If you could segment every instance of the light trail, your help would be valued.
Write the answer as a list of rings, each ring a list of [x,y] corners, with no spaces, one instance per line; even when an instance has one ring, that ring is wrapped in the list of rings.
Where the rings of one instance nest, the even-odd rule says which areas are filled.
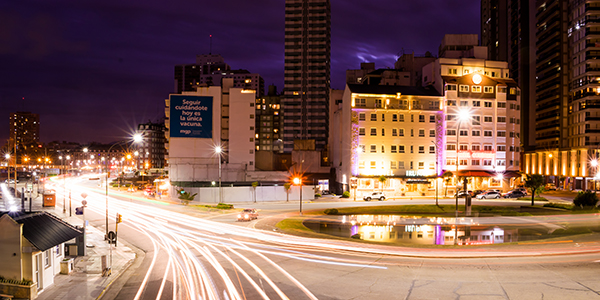
[[[141,233],[152,242],[153,254],[150,265],[136,294],[135,299],[150,298],[159,299],[167,297],[174,299],[250,299],[254,298],[269,299],[273,298],[290,299],[300,294],[309,299],[317,298],[290,270],[285,269],[274,260],[275,257],[290,259],[309,264],[311,268],[318,268],[320,264],[330,264],[352,269],[367,268],[386,270],[389,264],[376,260],[383,255],[402,256],[410,255],[421,256],[428,252],[437,250],[402,248],[389,246],[358,244],[344,241],[306,238],[216,222],[126,200],[117,199],[109,195],[109,207],[111,212],[119,212],[125,221],[121,226],[126,226]],[[77,180],[84,181],[85,177],[80,179],[70,178],[68,188],[76,194],[83,192],[88,194],[88,210],[104,216],[106,195],[94,189],[83,188],[77,185]],[[154,278],[160,278],[156,293],[151,296],[148,282],[155,281]],[[563,216],[554,216],[542,222],[565,222],[570,219]],[[166,259],[166,266],[157,268],[158,259]],[[172,295],[167,296],[163,292],[168,288],[172,288]],[[76,203],[81,203],[80,199],[72,199]],[[575,219],[588,219],[578,215]],[[63,188],[54,188],[60,193]],[[449,254],[458,250],[448,250]],[[263,281],[268,284],[261,287]],[[497,256],[493,251],[490,255]]]

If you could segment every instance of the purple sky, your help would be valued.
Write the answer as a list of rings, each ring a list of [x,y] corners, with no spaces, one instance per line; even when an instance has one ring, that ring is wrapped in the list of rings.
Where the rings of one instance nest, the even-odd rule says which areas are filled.
[[[263,76],[266,85],[275,84],[280,92],[283,88],[284,0],[223,1],[174,0],[170,1],[108,0],[99,1],[77,0],[0,1],[0,146],[8,139],[9,112],[30,111],[41,115],[41,141],[107,142],[127,137],[139,123],[157,119],[164,115],[164,100],[174,90],[173,69],[176,64],[195,63],[195,54],[208,54],[210,45],[209,34],[213,35],[212,54],[221,54],[232,69],[245,69]],[[436,0],[402,1],[395,0],[355,1],[331,0],[332,20],[332,55],[331,70],[332,88],[343,89],[346,69],[358,69],[361,62],[375,62],[377,67],[392,67],[400,52],[420,54],[430,51],[435,55],[444,34],[479,33],[480,0]]]

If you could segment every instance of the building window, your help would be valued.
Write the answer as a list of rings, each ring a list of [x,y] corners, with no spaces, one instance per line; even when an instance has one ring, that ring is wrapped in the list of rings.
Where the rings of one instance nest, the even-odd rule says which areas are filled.
[[[456,115],[451,114],[447,114],[449,115],[446,115],[446,119],[447,121],[451,121],[456,119]]]
[[[395,169],[397,168],[396,161],[390,161],[390,169]]]
[[[431,123],[435,123],[435,115],[430,115],[429,118],[429,122]]]
[[[359,121],[364,121],[366,120],[366,116],[365,113],[359,113]]]
[[[376,153],[376,145],[370,145],[370,153]]]
[[[254,119],[254,114],[251,114],[250,117],[250,119]]]
[[[490,159],[484,159],[483,161],[483,165],[486,166],[491,166],[492,164],[492,160]]]
[[[506,102],[497,102],[498,109],[499,108],[506,108]]]
[[[480,136],[480,131],[478,130],[473,130],[472,132],[472,136]]]
[[[419,146],[419,152],[420,154],[424,154],[425,153],[424,146]]]
[[[377,108],[381,108],[382,106],[382,99],[376,99],[375,102],[375,107]]]
[[[480,145],[478,145],[474,144],[474,146],[473,144],[471,148],[472,150],[473,151],[479,151],[480,149]]]
[[[435,146],[429,146],[429,153],[431,154],[435,154]]]
[[[446,150],[450,150],[452,151],[456,150],[456,145],[454,144],[447,144],[446,146]]]
[[[410,136],[413,137],[414,137],[414,129],[410,129],[410,133],[411,131]]]
[[[504,131],[498,131],[497,134],[498,137],[504,137],[506,136],[506,132]]]
[[[423,129],[419,129],[419,137],[425,137],[425,130]]]
[[[400,122],[404,122],[404,115],[403,114],[399,114],[398,117],[399,117],[398,121]]]
[[[471,117],[472,121],[472,125],[480,125],[480,116],[473,116]]]
[[[410,153],[414,153],[414,147],[412,144],[410,147]]]
[[[373,121],[377,121],[377,114],[373,113],[370,115],[370,120]]]
[[[252,150],[249,150],[249,154],[254,154],[254,150],[250,149]]]
[[[489,122],[493,122],[493,117],[491,116],[484,116],[484,122],[491,123]]]
[[[446,165],[448,166],[452,166],[456,165],[456,160],[454,159],[446,159]]]
[[[480,107],[480,101],[478,100],[471,102],[473,103],[473,107]]]
[[[393,122],[397,122],[398,120],[398,115],[397,114],[393,114],[392,116],[392,120]]]
[[[366,153],[366,145],[359,145],[359,153]]]
[[[461,166],[466,166],[467,164],[467,160],[465,159],[460,159],[459,162]]]
[[[506,146],[504,145],[498,145],[497,148],[498,150],[496,151],[500,151],[505,152],[506,150]]]
[[[372,169],[376,169],[376,161],[370,161],[370,168]]]
[[[446,86],[446,90],[449,91],[455,91],[457,90],[457,86],[454,84],[447,84]]]
[[[385,147],[383,144],[381,147],[381,153],[385,153]]]
[[[381,117],[381,121],[385,121],[385,114],[382,114]]]
[[[45,268],[47,268],[51,266],[51,256],[52,250],[50,249],[45,251],[44,252],[44,264]]]
[[[399,145],[398,148],[398,153],[405,153],[405,146],[403,145]]]
[[[484,107],[487,108],[491,108],[492,106],[492,102],[488,101],[485,101],[484,103]]]
[[[504,160],[497,160],[497,165],[500,166],[504,166],[506,165],[506,161]]]
[[[356,99],[355,102],[357,107],[366,107],[366,99]]]
[[[468,145],[466,144],[463,144],[459,145],[459,150],[463,151],[467,151],[468,149]]]
[[[484,145],[484,151],[493,151],[493,146],[491,145]]]
[[[492,93],[494,92],[494,88],[491,86],[484,86],[484,93]]]
[[[381,136],[385,136],[385,128],[382,128],[381,131]]]
[[[359,136],[365,136],[366,132],[365,128],[364,127],[360,127],[359,130]]]
[[[376,136],[376,128],[371,128],[370,133],[371,136]]]
[[[458,91],[463,92],[469,92],[469,86],[467,85],[460,85],[459,88],[460,90]]]
[[[468,130],[460,130],[460,136],[468,136]]]
[[[425,122],[425,115],[419,115],[419,122]]]
[[[411,123],[414,123],[414,115],[412,114],[410,115],[411,119]]]
[[[506,123],[506,117],[497,117],[498,124],[499,123]]]
[[[449,68],[448,70],[448,74],[451,75],[457,75],[457,69],[455,68]]]
[[[399,129],[399,136],[404,136],[404,129]]]
[[[481,86],[472,86],[472,92],[477,93],[481,93]]]
[[[479,166],[480,164],[480,160],[476,159],[474,159],[471,161],[471,165],[475,166]]]
[[[397,130],[398,129],[394,128],[392,130],[392,136],[397,136]]]
[[[456,100],[447,100],[447,106],[456,106]]]
[[[468,107],[468,101],[460,101],[460,106],[463,107]]]
[[[456,130],[452,129],[447,129],[446,131],[446,135],[449,136],[455,136],[456,134]]]
[[[403,169],[405,168],[404,163],[404,161],[399,161],[398,164],[398,169]]]
[[[424,162],[418,162],[418,169],[424,169]]]
[[[364,169],[365,165],[365,162],[363,161],[359,161],[359,169]]]
[[[484,136],[487,137],[491,137],[493,136],[492,131],[485,130],[484,132]]]
[[[395,145],[391,145],[391,153],[397,153],[397,146]]]
[[[435,137],[435,130],[430,130],[429,133],[429,137]]]

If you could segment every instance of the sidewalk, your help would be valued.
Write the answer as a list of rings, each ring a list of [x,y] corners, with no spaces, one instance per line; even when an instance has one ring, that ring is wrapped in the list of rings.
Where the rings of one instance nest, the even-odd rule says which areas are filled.
[[[37,299],[41,300],[52,299],[99,299],[113,282],[119,278],[136,259],[143,259],[143,257],[135,257],[139,255],[143,256],[143,252],[139,251],[136,252],[121,241],[117,247],[108,244],[104,239],[105,232],[88,225],[86,228],[86,256],[67,256],[74,259],[74,269],[72,273],[68,275],[58,274],[54,277],[54,284],[47,288],[39,292]],[[63,213],[61,207],[42,207],[42,200],[41,196],[36,198],[34,193],[34,199],[32,203],[32,211],[45,211],[53,214],[70,224],[76,226],[81,226],[83,221],[81,217],[74,215],[70,217],[68,213]],[[102,275],[102,256],[106,254],[108,266],[111,266],[111,247],[112,249],[112,275],[104,277]]]

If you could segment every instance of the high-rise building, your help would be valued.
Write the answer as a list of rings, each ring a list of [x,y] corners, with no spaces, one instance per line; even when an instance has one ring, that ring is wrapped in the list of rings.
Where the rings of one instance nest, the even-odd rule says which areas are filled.
[[[255,142],[257,151],[266,150],[264,151],[283,152],[283,146],[282,137],[283,125],[281,111],[280,95],[278,94],[275,85],[270,85],[268,94],[262,97],[256,98],[256,130]]]
[[[219,55],[207,54],[209,55],[197,55],[195,64],[176,65],[174,74],[175,84],[175,93],[180,94],[185,91],[194,92],[197,87],[222,86],[222,78],[233,78],[233,83],[235,88],[247,89],[256,91],[257,96],[262,96],[264,92],[264,80],[259,74],[251,73],[247,70],[242,69],[236,70],[232,70],[230,66],[224,62],[223,56]]]
[[[26,150],[29,148],[37,145],[39,141],[39,133],[40,127],[39,114],[28,112],[16,112],[10,114],[10,126],[9,145],[10,149],[15,149],[15,142],[18,151],[22,150]]]
[[[282,102],[284,117],[284,151],[289,153],[294,149],[294,140],[312,140],[316,150],[326,150],[328,138],[328,128],[330,81],[330,65],[331,13],[329,0],[285,0],[285,57],[284,86]]]
[[[167,141],[165,135],[166,129],[164,121],[161,123],[156,123],[150,122],[138,125],[138,130],[142,135],[142,139],[141,143],[138,147],[139,154],[138,158],[139,162],[138,167],[144,169],[161,169],[166,167],[166,163],[165,159],[166,155],[166,150],[165,145]]]

